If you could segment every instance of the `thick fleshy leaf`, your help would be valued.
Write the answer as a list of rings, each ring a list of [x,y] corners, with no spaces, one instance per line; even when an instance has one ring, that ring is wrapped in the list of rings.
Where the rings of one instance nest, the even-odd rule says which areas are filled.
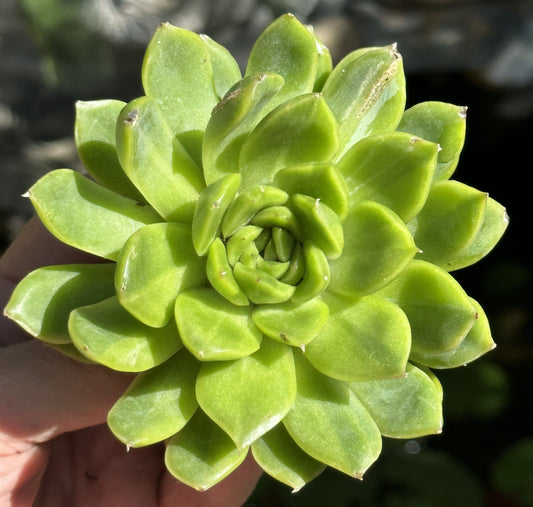
[[[442,389],[438,387],[438,380],[429,370],[425,371],[408,363],[405,376],[389,379],[350,383],[350,387],[369,412],[379,428],[382,435],[387,437],[408,439],[441,432],[443,423],[442,414]]]
[[[426,353],[418,353],[418,362],[432,368],[440,369],[449,368],[453,368],[466,365],[496,347],[492,338],[488,319],[481,305],[470,297],[470,300],[477,312],[477,319],[472,327],[464,338],[457,347],[447,352],[434,354]]]
[[[307,25],[306,28],[308,28],[314,36],[316,45],[318,59],[317,60],[317,69],[313,91],[317,92],[321,91],[325,82],[331,73],[333,68],[333,64],[331,54],[329,50],[316,35],[312,25]]]
[[[333,164],[317,164],[312,163],[290,167],[280,170],[275,176],[274,181],[274,185],[291,195],[300,194],[314,198],[325,204],[335,212],[341,220],[345,218],[348,210],[348,189],[342,176]]]
[[[381,452],[381,436],[379,430],[371,416],[349,388],[348,384],[328,377],[317,371],[296,348],[294,353],[296,366],[297,390],[296,400],[293,407],[283,420],[284,425],[298,446],[315,459],[356,478],[360,478]]]
[[[205,130],[202,148],[203,169],[206,183],[210,184],[226,174],[238,172],[238,162],[241,148],[249,133],[264,116],[264,109],[273,96],[277,93],[283,84],[283,79],[277,74],[262,73],[246,77],[241,81],[234,85],[214,109]]]
[[[43,342],[49,347],[75,360],[88,364],[97,364],[85,356],[79,351],[73,343],[51,343]]]
[[[120,250],[130,235],[144,225],[161,221],[161,217],[149,206],[142,205],[136,201],[117,194],[99,185],[71,169],[57,169],[45,175],[30,188],[28,195],[40,218],[49,231],[66,244],[104,258],[116,260]]]
[[[185,427],[170,439],[166,448],[165,457],[165,464],[170,473],[183,483],[201,491],[205,491],[220,481],[232,472],[246,458],[248,447],[239,449],[224,431],[205,415],[200,409],[195,414]]]
[[[253,45],[247,64],[246,75],[251,75],[263,72],[269,72],[276,73],[282,76],[284,80],[284,84],[280,91],[269,106],[270,109],[279,104],[286,101],[295,96],[304,94],[313,91],[318,69],[318,49],[314,34],[307,28],[292,14],[286,14],[279,17],[264,30]]]
[[[447,352],[457,347],[475,323],[477,316],[477,311],[470,299],[456,280],[449,274],[441,268],[425,261],[413,260],[405,270],[385,288],[380,291],[380,295],[395,302],[406,314],[411,325],[412,343],[410,359],[417,362],[427,354],[437,354]]]
[[[182,429],[198,407],[195,395],[195,381],[199,366],[198,362],[194,361],[184,348],[162,364],[137,375],[126,391],[115,403],[109,412],[107,418],[108,425],[117,438],[129,447],[139,447],[162,441],[170,437]]]
[[[327,103],[337,120],[339,128],[339,150],[337,154],[337,160],[355,143],[365,137],[394,130],[402,117],[405,105],[405,80],[402,63],[402,58],[394,45],[381,48],[366,48],[348,55],[336,66],[325,83],[322,92]]]
[[[198,255],[202,256],[206,255],[212,242],[220,235],[222,224],[222,219],[226,211],[232,202],[238,190],[241,178],[239,174],[228,174],[206,187],[199,197],[197,201],[192,223],[192,239],[194,247]]]
[[[254,322],[263,333],[271,338],[281,342],[300,347],[305,347],[319,333],[326,322],[329,314],[328,307],[322,300],[316,298],[302,304],[297,304],[289,302],[273,305],[261,305],[254,308],[252,312],[252,318]]]
[[[71,312],[69,320],[69,332],[75,346],[88,358],[115,370],[130,372],[138,372],[147,370],[162,363],[180,349],[182,345],[174,320],[162,328],[155,328],[147,326],[136,319],[121,306],[117,298],[114,296],[92,305],[78,308]]]
[[[252,186],[246,191],[240,193],[234,200],[225,215],[222,224],[222,235],[226,238],[232,235],[241,227],[246,225],[257,213],[266,208],[274,206],[280,206],[286,203],[288,199],[288,194],[275,186],[263,185]]]
[[[486,204],[485,212],[482,225],[471,243],[457,256],[450,260],[442,267],[449,271],[466,267],[475,263],[490,252],[502,237],[509,223],[509,218],[505,208],[492,198],[488,197]]]
[[[117,120],[121,110],[127,105],[124,101],[108,99],[110,100],[76,101],[75,140],[79,156],[84,166],[95,181],[105,187],[132,199],[143,201],[143,197],[124,172],[118,159],[115,141]]]
[[[292,407],[296,392],[296,383],[292,348],[270,339],[264,339],[259,350],[250,356],[232,361],[202,363],[197,381],[197,398],[201,408],[223,429],[228,433],[239,448],[247,446],[275,426]]]
[[[238,62],[225,47],[219,44],[205,34],[200,34],[200,38],[205,44],[209,53],[212,70],[213,82],[215,91],[219,98],[222,98],[235,83],[240,80],[242,76]]]
[[[132,101],[121,111],[117,124],[116,138],[118,158],[127,175],[147,200],[167,221],[186,221],[190,222],[199,193],[205,186],[203,176],[199,168],[183,147],[167,124],[162,110],[155,99],[145,95]]]
[[[282,282],[266,272],[256,268],[249,267],[240,262],[236,262],[234,269],[234,275],[237,282],[250,301],[256,304],[271,304],[282,303],[289,300],[295,292],[295,287]]]
[[[434,177],[434,181],[450,178],[458,163],[460,154],[464,144],[466,127],[466,107],[441,102],[427,101],[415,105],[405,111],[397,129],[420,137],[424,139],[438,144],[441,148],[438,154],[437,165]]]
[[[296,217],[301,229],[300,233],[303,237],[312,242],[325,254],[328,259],[337,259],[342,253],[344,244],[343,227],[339,217],[330,207],[323,203],[318,199],[300,194],[294,194],[290,200],[289,205]]]
[[[446,268],[447,263],[462,253],[474,240],[483,223],[488,195],[462,183],[450,180],[436,182],[432,187],[425,205],[415,219],[410,222],[408,226],[412,233],[416,244],[421,250],[417,255],[418,258]]]
[[[378,290],[387,284],[399,274],[411,260],[418,250],[408,229],[398,216],[389,209],[381,204],[369,201],[365,201],[352,207],[343,223],[344,233],[344,248],[341,257],[330,261],[331,279],[329,290],[341,294],[356,296],[362,296]]]
[[[266,473],[283,483],[293,488],[293,492],[297,492],[307,483],[316,477],[324,470],[326,465],[314,459],[298,447],[285,428],[282,424],[278,424],[277,426],[252,443],[251,449],[253,454],[254,459]]]
[[[306,356],[316,369],[333,378],[346,381],[362,381],[398,377],[404,374],[410,350],[411,340],[410,325],[405,313],[396,305],[380,297],[374,295],[357,298],[341,296],[326,292],[323,297],[330,311],[329,318],[316,337],[305,349]]]
[[[291,299],[292,303],[300,304],[313,299],[321,294],[328,286],[330,282],[330,269],[328,260],[324,252],[310,241],[306,241],[303,246],[303,262],[300,263],[303,267],[303,275],[297,286]]]
[[[71,342],[68,330],[68,320],[70,312],[78,307],[96,303],[113,295],[114,291],[113,281],[115,265],[111,263],[105,264],[79,264],[48,266],[36,269],[23,278],[16,287],[4,311],[5,315],[19,324],[26,332],[39,339],[49,343],[66,344]]]
[[[348,150],[336,166],[344,177],[348,188],[350,205],[366,200],[375,201],[388,207],[406,222],[415,216],[423,206],[428,196],[436,165],[438,145],[404,133],[392,132],[362,139]]]
[[[153,327],[164,327],[173,316],[176,297],[180,292],[205,284],[207,280],[205,272],[206,260],[197,256],[192,244],[190,225],[174,223],[160,223],[143,227],[134,233],[125,244],[118,258],[115,279],[116,292],[121,305],[142,322]]]
[[[208,279],[214,289],[223,297],[235,305],[242,306],[249,305],[249,300],[238,284],[233,275],[232,267],[228,261],[226,252],[226,248],[220,238],[216,238],[214,242],[212,243],[207,256],[206,273]]]
[[[184,344],[192,354],[201,360],[231,360],[246,356],[258,350],[263,335],[251,320],[251,308],[247,306],[237,306],[226,299],[213,289],[204,287],[182,292],[177,298],[175,308],[176,320],[180,334]]]
[[[269,184],[280,169],[298,164],[328,162],[335,153],[338,145],[336,121],[323,98],[320,94],[313,93],[298,96],[275,109],[257,125],[245,142],[241,150],[239,162],[243,189],[259,184]]]
[[[146,94],[156,99],[161,106],[165,118],[171,130],[198,164],[200,160],[202,135],[212,110],[218,101],[210,54],[212,50],[199,35],[191,31],[173,26],[164,22],[155,32],[146,50],[142,70],[142,82]]]

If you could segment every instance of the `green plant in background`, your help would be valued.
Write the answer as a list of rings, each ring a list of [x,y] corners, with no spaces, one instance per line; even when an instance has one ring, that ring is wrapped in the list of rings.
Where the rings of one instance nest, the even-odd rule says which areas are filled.
[[[401,56],[394,45],[353,51],[332,68],[330,53],[310,29],[288,13],[271,23],[253,46],[244,76],[228,51],[208,37],[166,24],[160,25],[148,47],[141,72],[145,95],[129,102],[106,100],[77,103],[75,134],[79,155],[91,178],[65,168],[46,174],[27,193],[43,223],[61,241],[102,258],[102,263],[53,266],[36,269],[18,284],[5,313],[37,338],[73,357],[138,375],[107,416],[113,434],[131,448],[166,441],[165,465],[179,479],[197,489],[208,489],[233,471],[250,451],[266,473],[297,490],[329,466],[359,479],[379,456],[383,437],[412,438],[442,431],[442,390],[433,370],[464,365],[495,347],[481,305],[468,296],[449,272],[473,264],[491,251],[509,223],[504,208],[486,194],[452,179],[465,136],[465,108],[439,102],[424,102],[407,109]]]

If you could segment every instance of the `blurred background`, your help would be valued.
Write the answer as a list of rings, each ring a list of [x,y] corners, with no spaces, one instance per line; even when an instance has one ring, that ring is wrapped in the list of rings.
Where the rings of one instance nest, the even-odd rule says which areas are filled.
[[[533,0],[482,1],[461,0],[0,0],[0,253],[32,214],[31,205],[20,196],[43,174],[57,167],[81,168],[73,142],[74,101],[111,98],[127,101],[141,95],[140,71],[144,50],[154,30],[162,21],[207,34],[230,49],[244,69],[251,45],[262,30],[277,16],[290,11],[311,25],[331,51],[335,62],[354,48],[395,43],[403,56],[407,82],[408,106],[426,100],[438,100],[468,106],[467,141],[454,178],[485,191],[506,206],[511,219],[506,235],[492,253],[476,265],[454,273],[469,295],[478,300],[487,312],[498,348],[467,367],[437,373],[444,387],[444,430],[442,435],[408,441],[385,440],[383,455],[360,482],[329,469],[298,493],[264,476],[246,507],[326,506],[331,507],[512,507],[533,506],[533,387],[532,256],[527,244],[532,234],[530,206],[533,136]]]

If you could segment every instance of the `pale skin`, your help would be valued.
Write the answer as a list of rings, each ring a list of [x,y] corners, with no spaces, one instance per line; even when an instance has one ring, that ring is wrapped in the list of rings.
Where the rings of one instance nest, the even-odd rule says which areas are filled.
[[[114,372],[104,367],[77,362],[42,344],[28,335],[3,315],[0,320],[0,507],[237,507],[243,505],[252,492],[262,472],[250,456],[228,477],[205,492],[199,492],[179,482],[165,470],[163,459],[163,445],[128,450],[109,431],[105,422],[108,410],[133,379],[131,375]],[[37,219],[33,218],[26,225],[0,260],[0,307],[4,308],[16,283],[32,270],[44,265],[90,262],[95,259],[62,244],[50,235]]]

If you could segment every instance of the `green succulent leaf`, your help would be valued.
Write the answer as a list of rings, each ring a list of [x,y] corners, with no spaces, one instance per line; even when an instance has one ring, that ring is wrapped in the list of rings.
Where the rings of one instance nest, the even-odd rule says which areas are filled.
[[[147,200],[167,221],[190,222],[198,196],[205,186],[203,177],[200,169],[189,155],[166,123],[166,117],[156,100],[148,96],[144,96],[131,101],[121,112],[117,121],[116,138],[118,157],[127,175]]]
[[[128,198],[117,194],[99,185],[71,169],[57,169],[45,175],[34,184],[28,192],[28,196],[41,220],[50,232],[63,242],[71,246],[110,260],[116,260],[120,250],[129,236],[144,225],[161,221],[161,217],[150,207]]]
[[[403,311],[396,305],[380,297],[374,295],[357,298],[341,296],[326,292],[323,297],[329,309],[329,318],[317,335],[305,348],[306,357],[317,370],[333,378],[346,381],[362,381],[398,377],[404,374],[411,346],[411,337],[409,321]]]
[[[200,410],[197,411],[185,427],[170,439],[166,448],[165,457],[165,464],[170,473],[183,483],[198,490],[203,491],[218,483],[240,465],[247,455],[248,447],[239,449],[224,431]]]
[[[343,227],[339,217],[331,208],[319,200],[309,196],[300,194],[294,194],[290,200],[289,206],[294,213],[299,224],[301,235],[321,249],[328,259],[336,259],[342,254],[344,244]]]
[[[235,233],[238,229],[246,224],[258,213],[264,209],[272,207],[276,207],[284,205],[288,199],[288,194],[275,186],[263,185],[259,185],[251,187],[238,195],[231,204],[223,219],[222,226],[222,233],[224,237],[228,237]]]
[[[486,203],[484,218],[480,228],[472,241],[461,253],[450,260],[443,266],[447,271],[451,271],[469,266],[475,263],[488,254],[496,245],[503,235],[509,224],[509,218],[505,208],[492,198],[488,197]]]
[[[254,308],[252,312],[252,320],[263,333],[269,337],[283,343],[287,343],[293,346],[304,347],[320,333],[322,328],[328,319],[329,312],[328,307],[322,300],[316,298],[301,304],[297,304],[290,302],[282,303],[275,305],[260,305]]]
[[[437,165],[434,176],[434,181],[448,179],[453,173],[458,163],[460,154],[464,144],[466,128],[466,107],[441,102],[427,101],[415,105],[405,111],[397,128],[399,131],[406,132],[438,144],[441,148],[438,154]]]
[[[350,383],[350,387],[369,412],[379,428],[382,435],[387,437],[409,439],[442,432],[442,388],[439,388],[437,378],[428,370],[423,370],[411,364],[407,364],[406,375],[396,378]]]
[[[375,201],[388,207],[406,222],[415,217],[425,204],[430,189],[437,160],[438,145],[404,133],[393,132],[364,138],[349,149],[336,166],[345,179],[348,189],[350,206],[365,200]]]
[[[219,99],[222,98],[235,83],[240,80],[242,76],[238,62],[235,59],[227,49],[205,34],[199,34],[200,38],[204,43],[208,51],[210,59],[214,89]]]
[[[412,343],[410,359],[415,362],[422,362],[426,354],[436,354],[448,352],[457,347],[473,326],[477,318],[477,310],[458,282],[449,274],[441,268],[425,261],[413,260],[409,265],[399,276],[380,292],[382,296],[393,301],[405,312],[411,325]]]
[[[296,444],[290,436],[284,426],[280,423],[264,435],[252,443],[251,448],[254,459],[268,474],[283,483],[293,488],[293,492],[297,492],[307,483],[316,477],[324,470],[326,465],[312,458],[300,448]]]
[[[185,349],[181,349],[176,354],[160,365],[138,375],[133,381],[125,392],[115,403],[108,414],[107,423],[116,437],[129,447],[140,447],[163,441],[181,430],[193,415],[198,406],[195,395],[195,381],[199,366],[197,362],[192,360]]]
[[[394,45],[381,48],[368,48],[346,56],[333,70],[324,85],[322,92],[325,100],[337,120],[339,128],[339,149],[337,155],[338,160],[355,143],[365,137],[395,130],[402,116],[405,105],[405,80],[402,63],[402,59]]]
[[[214,67],[220,72],[220,53],[214,55],[213,47],[197,34],[188,30],[176,27],[164,22],[155,32],[146,51],[142,69],[142,82],[146,95],[153,97],[160,104],[165,118],[172,132],[197,163],[201,160],[202,135],[213,109],[218,101],[216,85],[220,86],[219,77],[213,77],[212,54],[217,62]]]
[[[143,197],[126,175],[118,159],[115,140],[116,122],[121,111],[126,105],[125,101],[111,100],[80,101],[76,102],[75,141],[79,156],[84,166],[95,181],[105,187],[118,193],[136,200],[143,201]]]
[[[74,344],[80,352],[90,359],[115,370],[129,372],[138,372],[147,370],[162,363],[170,357],[181,348],[182,344],[174,320],[162,328],[155,328],[147,326],[136,319],[121,306],[117,298],[113,296],[98,303],[78,308],[71,312],[68,325],[70,335]]]
[[[299,350],[294,351],[295,358],[297,387],[296,399],[293,407],[283,420],[284,425],[298,446],[315,459],[354,477],[360,478],[381,452],[381,435],[373,419],[346,383],[328,377],[315,370]]]
[[[324,252],[310,241],[306,241],[303,246],[303,275],[301,280],[298,284],[291,298],[292,303],[300,304],[313,299],[321,294],[328,286],[330,282],[330,270],[328,260]]]
[[[194,247],[198,255],[202,256],[206,255],[212,242],[220,235],[222,224],[222,219],[226,211],[232,202],[238,190],[241,179],[239,174],[230,174],[221,178],[208,186],[200,195],[197,201],[192,223],[192,239]]]
[[[278,188],[285,191],[289,195],[299,194],[313,198],[326,205],[336,213],[340,220],[345,219],[348,209],[348,189],[344,179],[334,165],[329,163],[320,164],[312,163],[290,167],[281,170],[274,176],[274,185]]]
[[[121,304],[126,310],[142,322],[153,327],[164,327],[174,315],[175,300],[179,293],[206,283],[205,259],[198,257],[193,247],[190,226],[176,223],[159,223],[146,226],[132,234],[125,244],[117,260],[115,280],[116,293]]]
[[[477,319],[462,341],[456,347],[449,351],[438,353],[418,353],[418,360],[419,363],[435,369],[453,368],[466,365],[486,353],[495,348],[495,344],[492,338],[488,319],[481,305],[473,299],[469,298],[477,313]]]
[[[317,69],[313,91],[317,92],[321,91],[325,82],[333,70],[333,64],[331,54],[329,50],[317,36],[311,24],[305,27],[310,30],[315,39],[317,51]]]
[[[228,433],[239,448],[244,448],[272,428],[283,418],[293,405],[296,392],[296,382],[292,352],[292,348],[270,339],[264,339],[259,350],[251,355],[232,361],[202,363],[198,377],[196,391],[199,404],[209,417]]]
[[[416,257],[446,268],[447,264],[462,253],[474,240],[483,223],[488,198],[487,194],[457,181],[445,180],[434,184],[429,194],[425,205],[415,219],[408,224],[417,245],[421,250]]]
[[[78,307],[96,303],[114,294],[114,263],[105,264],[78,264],[51,266],[39,268],[26,275],[16,287],[4,311],[5,315],[16,322],[27,332],[33,336],[48,343],[61,344],[72,343],[68,331],[68,321],[70,312]]]
[[[280,74],[284,80],[284,84],[280,91],[269,107],[271,108],[296,96],[313,91],[317,77],[318,65],[318,49],[316,39],[313,33],[307,28],[292,14],[286,14],[279,17],[266,28],[255,42],[250,53],[245,74],[250,75],[265,72]]]
[[[283,79],[279,74],[263,73],[248,76],[235,84],[214,109],[205,130],[202,151],[203,167],[206,183],[210,184],[226,174],[238,172],[238,164],[241,148],[248,135],[257,124],[265,115],[264,110],[267,104],[283,85]]]
[[[374,292],[388,284],[392,280],[407,266],[418,250],[408,229],[398,216],[388,208],[378,203],[368,201],[364,201],[351,207],[347,217],[343,222],[344,236],[344,249],[341,257],[330,261],[331,277],[329,288],[332,292],[359,297]]]
[[[237,306],[227,300],[212,288],[202,287],[180,293],[176,299],[175,310],[176,321],[183,343],[192,354],[199,359],[206,361],[231,360],[246,356],[258,350],[261,343],[262,335],[260,331],[251,320],[251,308],[247,306]]]
[[[278,171],[284,168],[298,164],[327,162],[335,153],[338,145],[336,121],[321,95],[316,93],[298,96],[280,105],[260,122],[251,133],[242,146],[239,162],[243,189],[260,184],[270,184]]]

